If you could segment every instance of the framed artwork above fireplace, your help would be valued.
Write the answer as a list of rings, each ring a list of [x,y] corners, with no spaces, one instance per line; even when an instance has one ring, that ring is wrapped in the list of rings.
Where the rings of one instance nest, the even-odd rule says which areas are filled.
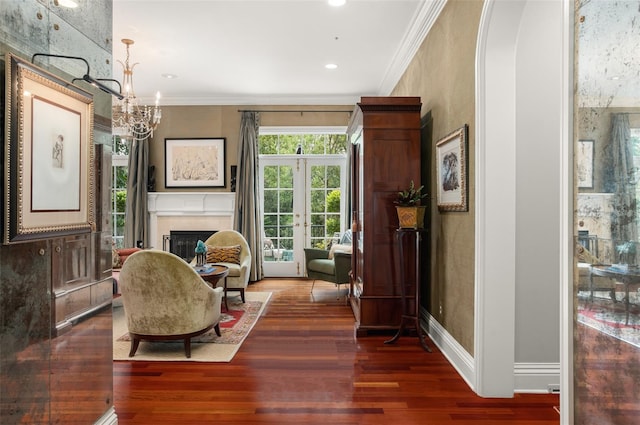
[[[226,187],[225,171],[226,165],[226,138],[221,138],[165,138],[165,188],[216,188]]]

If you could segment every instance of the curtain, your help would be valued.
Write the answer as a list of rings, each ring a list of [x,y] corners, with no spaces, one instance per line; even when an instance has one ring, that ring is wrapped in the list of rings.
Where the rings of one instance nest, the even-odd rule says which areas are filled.
[[[252,261],[249,281],[257,281],[263,279],[262,246],[262,213],[260,203],[258,199],[259,192],[258,181],[258,144],[259,112],[242,112],[238,150],[238,163],[236,181],[235,213],[234,217],[235,229],[243,235],[247,241],[252,255]]]
[[[612,114],[611,135],[611,144],[615,190],[613,198],[613,206],[611,228],[612,240],[617,244],[628,241],[636,242],[638,237],[636,215],[636,171],[633,161],[633,152],[630,137],[630,130],[628,114],[627,113]]]
[[[125,247],[135,247],[138,241],[142,241],[144,246],[148,247],[148,230],[149,228],[148,217],[147,193],[149,144],[149,138],[141,141],[133,140],[129,154],[127,192],[125,212],[125,222],[124,241]]]

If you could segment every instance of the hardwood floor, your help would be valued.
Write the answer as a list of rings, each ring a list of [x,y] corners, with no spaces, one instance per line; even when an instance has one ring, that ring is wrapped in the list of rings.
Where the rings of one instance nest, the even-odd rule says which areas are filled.
[[[340,300],[336,300],[336,289],[332,284],[316,281],[314,292],[310,295],[311,281],[267,279],[249,286],[250,291],[272,291],[273,296],[263,315],[231,362],[219,364],[184,362],[114,362],[114,404],[121,425],[146,424],[330,424],[341,425],[398,423],[405,425],[418,424],[559,425],[559,415],[553,407],[559,405],[558,395],[517,395],[510,399],[484,399],[476,396],[434,345],[428,341],[433,353],[424,352],[414,337],[403,337],[394,345],[383,345],[389,334],[355,339],[352,312],[344,303],[344,290]]]

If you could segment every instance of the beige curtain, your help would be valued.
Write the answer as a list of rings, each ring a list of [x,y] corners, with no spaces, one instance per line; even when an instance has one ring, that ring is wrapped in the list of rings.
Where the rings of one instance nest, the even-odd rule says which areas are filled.
[[[235,201],[236,205],[234,219],[235,229],[243,235],[247,241],[252,255],[251,271],[249,281],[257,281],[263,279],[262,248],[262,211],[258,197],[259,193],[258,180],[258,144],[259,112],[242,112],[238,150],[238,163],[236,179],[236,196]]]
[[[142,241],[144,247],[148,247],[148,234],[149,224],[148,219],[147,190],[149,155],[149,138],[142,141],[133,140],[129,154],[127,192],[125,212],[126,222],[125,220],[124,247],[135,247],[138,241]]]
[[[612,238],[615,244],[623,243],[628,241],[637,242],[638,238],[636,206],[636,187],[637,173],[633,161],[633,153],[630,138],[630,130],[628,114],[627,113],[612,114],[611,131],[611,141],[615,188],[611,226]]]

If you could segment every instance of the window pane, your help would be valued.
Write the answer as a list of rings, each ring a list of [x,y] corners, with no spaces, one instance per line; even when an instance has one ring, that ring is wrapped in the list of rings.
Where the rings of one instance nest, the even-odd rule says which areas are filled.
[[[282,166],[284,167],[279,167],[280,169],[280,179],[279,186],[281,189],[284,188],[293,188],[293,171],[291,167],[287,166]]]
[[[278,184],[278,178],[277,180],[278,170],[278,166],[264,166],[264,188],[276,188]]]
[[[327,169],[327,187],[330,188],[339,188],[340,186],[340,167],[338,166],[328,166]]]
[[[293,212],[293,191],[291,190],[282,191],[284,190],[280,191],[280,201],[279,203],[280,207],[279,211],[289,213]]]
[[[310,195],[311,197],[311,213],[321,213],[325,212],[326,205],[325,200],[325,195],[324,190],[312,190]]]
[[[340,190],[331,190],[328,195],[327,198],[326,204],[327,212],[332,212],[339,213],[340,211],[340,198],[341,194]]]
[[[278,154],[278,135],[259,135],[259,154]]]
[[[311,169],[311,188],[325,188],[325,172],[326,166],[313,166]]]
[[[264,190],[264,213],[278,213],[278,192],[275,190]]]

